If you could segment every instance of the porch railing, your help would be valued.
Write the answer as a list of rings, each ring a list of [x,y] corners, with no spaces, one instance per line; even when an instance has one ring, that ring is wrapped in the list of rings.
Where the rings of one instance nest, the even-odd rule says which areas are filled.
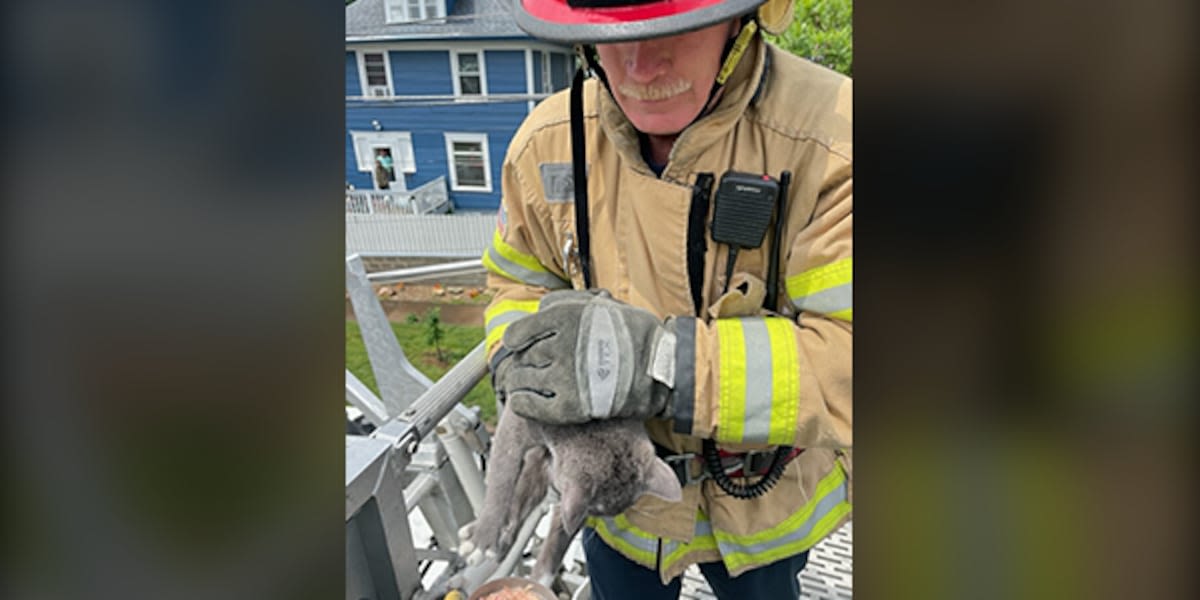
[[[346,215],[389,214],[414,215],[448,212],[451,207],[444,175],[439,177],[413,190],[346,190]]]

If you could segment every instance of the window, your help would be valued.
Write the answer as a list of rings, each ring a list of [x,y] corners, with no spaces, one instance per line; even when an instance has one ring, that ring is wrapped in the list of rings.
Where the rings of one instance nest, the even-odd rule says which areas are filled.
[[[541,72],[542,92],[546,93],[550,93],[554,91],[552,83],[551,68],[551,59],[549,53],[542,53]]]
[[[440,19],[445,17],[445,0],[385,0],[386,23],[397,23],[427,20]]]
[[[459,133],[446,133],[445,137],[452,190],[465,191],[491,192],[490,163],[488,149],[488,142],[486,134]]]
[[[387,60],[386,52],[379,51],[377,52],[360,52],[360,60],[361,76],[363,95],[369,98],[376,97],[391,97],[393,88],[391,82],[390,66]]]
[[[402,174],[416,172],[411,136],[410,132],[386,131],[351,131],[357,164],[359,171],[373,173],[378,162],[378,156],[385,155],[391,159],[391,173],[403,187]],[[383,149],[389,150],[384,154]]]
[[[482,52],[471,51],[469,52],[453,52],[453,62],[455,95],[465,96],[472,95],[486,95],[485,78],[485,68],[482,58]]]

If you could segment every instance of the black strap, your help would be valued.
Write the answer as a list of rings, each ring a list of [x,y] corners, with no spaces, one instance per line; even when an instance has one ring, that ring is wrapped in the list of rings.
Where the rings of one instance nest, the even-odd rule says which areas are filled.
[[[689,214],[689,221],[687,237],[687,257],[689,280],[696,316],[702,316],[702,293],[704,274],[704,264],[707,247],[707,218],[709,210],[711,190],[714,178],[712,173],[698,173],[694,187]]]
[[[775,313],[778,307],[779,281],[779,263],[784,249],[780,246],[783,242],[782,235],[786,219],[786,215],[789,204],[788,197],[792,173],[786,170],[781,173],[778,194],[776,201],[775,214],[776,222],[773,230],[766,287],[767,293],[764,302],[764,308]]]
[[[587,184],[585,135],[583,117],[583,86],[585,75],[582,65],[576,72],[572,84],[570,95],[570,112],[575,214],[576,246],[585,287],[586,290],[592,288]]]

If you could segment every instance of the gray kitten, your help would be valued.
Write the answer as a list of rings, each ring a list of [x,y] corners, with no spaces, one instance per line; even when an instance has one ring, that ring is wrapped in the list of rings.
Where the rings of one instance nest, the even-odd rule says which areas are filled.
[[[534,579],[548,586],[571,540],[581,527],[587,515],[614,516],[628,509],[642,494],[650,494],[674,502],[681,500],[682,490],[674,472],[658,457],[642,423],[638,420],[620,419],[593,421],[579,425],[553,426],[526,419],[504,409],[493,440],[489,464],[485,479],[486,494],[483,508],[476,521],[464,528],[460,552],[468,557],[468,563],[477,564],[485,554],[492,557],[502,556],[509,550],[523,521],[545,496],[551,483],[560,492],[561,500],[554,510],[549,531],[532,573]]]

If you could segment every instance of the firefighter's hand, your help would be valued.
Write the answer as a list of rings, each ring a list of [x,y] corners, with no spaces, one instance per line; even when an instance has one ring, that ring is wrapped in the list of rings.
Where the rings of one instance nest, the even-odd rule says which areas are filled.
[[[670,327],[648,311],[613,300],[607,292],[562,291],[546,294],[539,306],[539,311],[511,324],[503,336],[503,345],[511,354],[496,367],[494,383],[496,390],[516,414],[550,424],[576,424],[594,419],[667,417],[668,396],[673,382],[675,336]]]

